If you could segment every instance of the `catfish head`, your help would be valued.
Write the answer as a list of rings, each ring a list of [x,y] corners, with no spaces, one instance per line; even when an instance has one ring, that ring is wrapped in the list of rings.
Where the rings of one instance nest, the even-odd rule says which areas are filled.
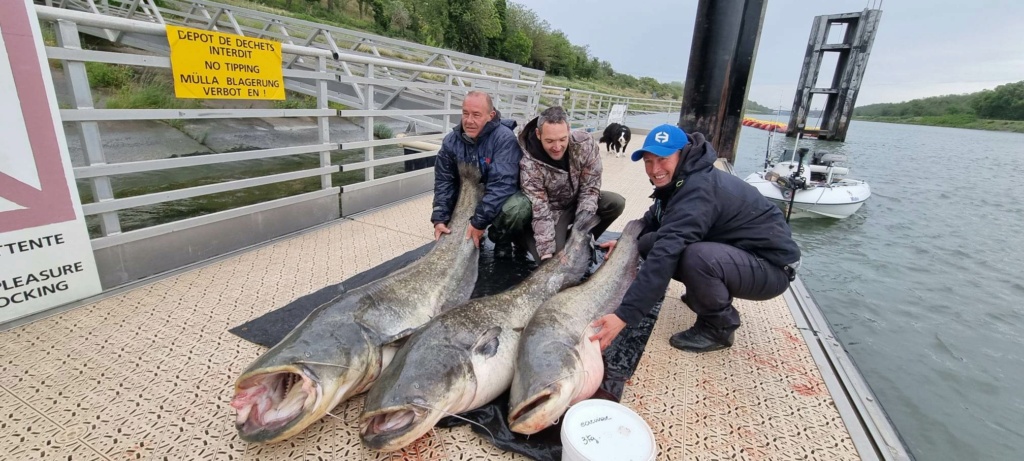
[[[511,431],[523,434],[533,434],[555,424],[571,404],[590,396],[581,396],[587,381],[600,381],[603,374],[603,364],[597,364],[596,376],[589,376],[596,370],[588,370],[583,359],[574,344],[568,344],[557,339],[553,339],[527,351],[520,348],[518,362],[520,370],[531,370],[527,375],[517,372],[513,380],[510,393],[508,421]]]
[[[359,324],[352,321],[351,315],[321,308],[315,311],[284,339],[257,359],[237,380],[231,405],[236,411],[236,430],[244,441],[273,443],[286,439],[298,433],[321,418],[341,402],[366,390],[379,374],[382,367],[382,349],[374,339],[374,335]]]
[[[364,402],[364,411],[360,418],[360,436],[365,446],[378,451],[389,452],[404,448],[431,430],[442,417],[465,411],[483,403],[487,391],[481,391],[480,386],[489,384],[478,379],[478,372],[483,362],[497,353],[500,327],[493,327],[477,335],[466,331],[449,336],[437,331],[445,328],[419,331],[398,353],[392,365],[387,368],[376,385],[369,391]]]

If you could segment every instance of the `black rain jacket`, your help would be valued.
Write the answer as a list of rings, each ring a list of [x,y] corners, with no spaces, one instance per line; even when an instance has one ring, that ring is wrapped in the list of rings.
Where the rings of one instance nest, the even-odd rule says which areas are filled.
[[[449,223],[459,190],[458,162],[477,164],[481,170],[485,193],[470,222],[476,228],[482,230],[488,227],[500,211],[505,201],[519,189],[519,163],[522,151],[512,130],[517,126],[516,121],[509,119],[501,120],[499,114],[485,124],[476,140],[466,136],[460,124],[443,139],[442,146],[436,157],[433,208],[431,219],[432,223]]]
[[[628,324],[634,324],[644,317],[663,296],[686,247],[690,244],[703,241],[727,244],[747,251],[779,267],[796,262],[800,259],[800,250],[791,235],[791,230],[780,209],[761,195],[757,190],[736,176],[714,168],[717,153],[701,133],[688,134],[690,142],[683,150],[671,183],[656,189],[652,197],[656,200],[644,216],[645,228],[641,235],[656,233],[654,243],[634,281],[629,288],[615,314]]]

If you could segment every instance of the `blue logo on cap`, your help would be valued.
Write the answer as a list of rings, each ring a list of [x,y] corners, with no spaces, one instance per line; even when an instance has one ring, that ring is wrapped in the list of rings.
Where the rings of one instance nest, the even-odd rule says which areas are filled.
[[[631,157],[633,161],[637,161],[641,159],[644,153],[650,153],[662,157],[666,157],[684,148],[689,143],[686,133],[677,126],[669,124],[664,124],[655,128],[647,135],[642,148],[634,152]]]

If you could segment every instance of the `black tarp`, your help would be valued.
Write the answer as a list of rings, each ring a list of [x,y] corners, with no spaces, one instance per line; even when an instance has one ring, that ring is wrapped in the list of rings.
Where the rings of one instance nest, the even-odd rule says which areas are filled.
[[[410,251],[339,283],[301,297],[271,312],[229,330],[240,338],[269,348],[278,343],[314,309],[346,291],[386,276],[424,255],[431,248],[432,243]],[[560,423],[529,437],[511,432],[507,425],[508,397],[507,392],[490,403],[478,409],[461,414],[461,418],[447,417],[438,422],[438,427],[452,427],[473,422],[472,429],[502,449],[515,452],[537,460],[557,460],[561,459]],[[641,357],[660,310],[660,304],[637,325],[626,327],[604,353],[605,377],[596,397],[617,401],[621,397],[626,381],[632,376]],[[480,257],[478,281],[473,293],[473,298],[499,293],[524,280],[536,265],[532,261],[524,259],[494,259],[489,245],[485,245]],[[593,273],[604,258],[603,253],[599,253],[587,274]],[[618,233],[605,232],[600,242],[618,238]]]

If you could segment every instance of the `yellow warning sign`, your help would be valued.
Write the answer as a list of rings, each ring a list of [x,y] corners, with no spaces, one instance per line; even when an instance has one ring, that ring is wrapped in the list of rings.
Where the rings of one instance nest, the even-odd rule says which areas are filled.
[[[180,98],[285,100],[285,93],[283,81],[281,44],[274,41],[168,25],[167,36],[170,46],[170,55],[175,95]]]

